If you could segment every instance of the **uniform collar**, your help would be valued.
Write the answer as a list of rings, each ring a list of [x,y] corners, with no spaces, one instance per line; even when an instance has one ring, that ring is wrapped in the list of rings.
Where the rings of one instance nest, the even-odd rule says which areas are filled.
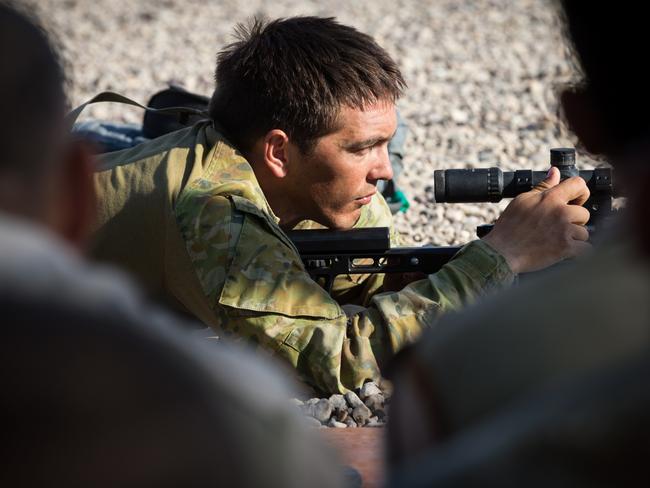
[[[206,157],[205,171],[203,177],[219,185],[219,194],[240,197],[236,200],[246,199],[251,203],[250,208],[245,209],[251,213],[255,213],[268,219],[276,225],[279,225],[280,219],[275,215],[262,190],[251,165],[244,157],[222,134],[217,126],[209,124],[206,128],[206,140],[212,147]]]

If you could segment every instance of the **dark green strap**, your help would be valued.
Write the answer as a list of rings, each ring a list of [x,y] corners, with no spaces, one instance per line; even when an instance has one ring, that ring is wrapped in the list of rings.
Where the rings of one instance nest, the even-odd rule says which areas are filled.
[[[66,121],[69,129],[71,129],[81,113],[88,105],[103,102],[112,102],[125,104],[135,106],[151,112],[162,114],[175,115],[183,114],[192,115],[196,115],[207,118],[209,114],[205,111],[189,107],[170,107],[155,109],[157,108],[148,107],[115,92],[107,91],[99,94],[76,108],[67,114]]]

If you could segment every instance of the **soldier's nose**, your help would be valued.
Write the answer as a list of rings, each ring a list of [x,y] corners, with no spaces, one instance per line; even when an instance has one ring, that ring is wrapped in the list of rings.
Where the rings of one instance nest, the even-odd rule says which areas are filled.
[[[390,180],[393,176],[393,172],[392,167],[390,163],[390,159],[386,150],[378,160],[375,165],[372,169],[369,175],[369,179],[374,180]]]

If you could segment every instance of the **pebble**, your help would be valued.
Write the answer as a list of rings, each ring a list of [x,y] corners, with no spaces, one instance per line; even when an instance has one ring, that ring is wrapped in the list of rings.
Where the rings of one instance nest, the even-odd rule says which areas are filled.
[[[313,404],[308,404],[304,403],[298,407],[300,408],[300,409],[303,414],[303,415],[308,416],[313,418]]]
[[[350,428],[354,428],[358,427],[357,423],[351,418],[347,418],[345,422],[346,426]]]
[[[345,410],[338,410],[336,414],[336,420],[343,422],[349,417],[349,413],[347,409],[343,409]]]
[[[345,398],[347,402],[350,407],[355,408],[359,406],[365,406],[357,394],[351,391],[349,391],[345,394]]]
[[[372,420],[368,422],[364,427],[384,427],[387,425],[384,423],[380,422],[377,420]]]
[[[321,422],[314,418],[310,416],[306,416],[305,419],[306,425],[310,427],[320,427],[322,426]]]
[[[339,394],[335,394],[330,396],[329,401],[330,404],[334,410],[343,410],[347,409],[347,403],[345,398],[344,395]]]
[[[375,382],[366,382],[361,388],[359,394],[360,399],[365,400],[369,397],[381,393],[381,391]]]
[[[330,420],[327,425],[328,427],[339,428],[346,428],[348,427],[345,423],[337,421],[334,418],[330,419]]]
[[[372,415],[372,413],[368,407],[363,404],[355,407],[352,413],[352,417],[357,424],[362,426],[366,424]]]
[[[373,395],[366,398],[364,403],[370,410],[374,411],[383,410],[385,399],[381,392]]]
[[[332,413],[332,407],[330,403],[327,399],[320,399],[313,407],[312,416],[318,420],[322,423],[325,423],[329,420]]]

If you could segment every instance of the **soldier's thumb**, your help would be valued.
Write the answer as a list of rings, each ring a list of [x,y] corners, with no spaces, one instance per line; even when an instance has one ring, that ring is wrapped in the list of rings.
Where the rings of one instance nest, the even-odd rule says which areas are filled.
[[[536,185],[533,189],[538,191],[543,192],[559,184],[561,179],[559,170],[555,167],[551,167],[547,174],[546,178]]]

